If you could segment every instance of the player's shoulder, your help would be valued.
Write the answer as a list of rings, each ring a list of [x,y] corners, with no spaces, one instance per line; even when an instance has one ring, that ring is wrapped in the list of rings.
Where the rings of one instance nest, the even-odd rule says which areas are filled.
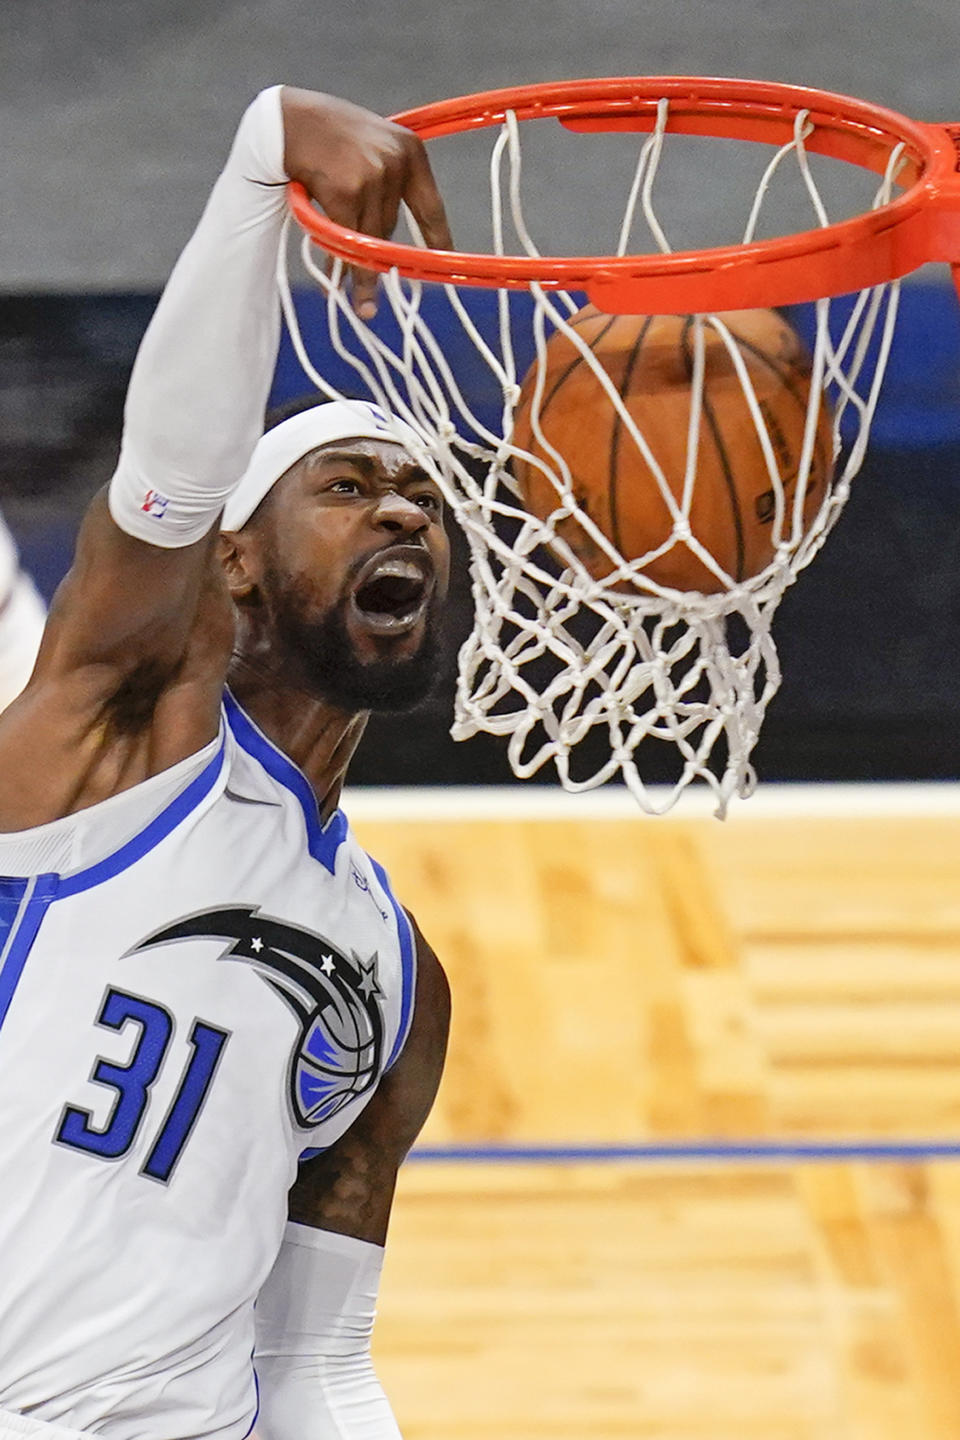
[[[411,1034],[416,1028],[419,1020],[428,1032],[427,1044],[435,1048],[441,1041],[444,1051],[451,1015],[451,989],[445,969],[436,951],[424,934],[412,913],[404,911],[412,932],[416,956],[417,978],[417,993]]]
[[[395,915],[402,945],[409,947],[410,957],[415,968],[416,995],[411,1032],[404,1050],[409,1046],[419,1022],[429,1013],[433,1021],[439,1021],[445,1037],[449,1022],[451,1003],[449,982],[437,952],[424,933],[416,917],[395,890],[386,866],[365,849],[344,815],[345,835],[348,863],[342,870],[359,889],[374,889],[382,897],[386,910],[392,909]],[[437,1026],[431,1022],[430,1029],[435,1031]]]

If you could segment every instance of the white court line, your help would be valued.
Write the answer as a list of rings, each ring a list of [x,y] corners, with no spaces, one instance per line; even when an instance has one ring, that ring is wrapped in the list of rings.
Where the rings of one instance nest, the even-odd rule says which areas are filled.
[[[645,815],[623,787],[609,787],[581,794],[568,794],[555,786],[529,785],[489,787],[391,787],[347,788],[342,806],[351,819],[389,822],[501,820],[635,820],[645,823],[664,823],[662,819]],[[750,819],[828,817],[839,818],[960,817],[960,782],[947,781],[934,783],[794,784],[762,785],[749,800],[731,802],[727,823]],[[712,795],[704,788],[687,790],[667,818],[687,819],[713,816],[715,806]],[[651,795],[663,800],[667,792],[651,786]]]

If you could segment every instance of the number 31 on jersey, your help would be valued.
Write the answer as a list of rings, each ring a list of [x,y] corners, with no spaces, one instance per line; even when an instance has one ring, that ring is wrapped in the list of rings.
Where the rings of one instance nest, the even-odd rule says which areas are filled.
[[[56,1142],[109,1160],[119,1159],[129,1151],[139,1134],[150,1105],[150,1092],[161,1072],[174,1028],[173,1016],[159,1003],[111,987],[106,993],[96,1024],[119,1033],[129,1022],[139,1026],[139,1034],[129,1062],[122,1065],[98,1056],[90,1080],[117,1092],[110,1115],[102,1129],[93,1124],[92,1112],[77,1106],[65,1106],[55,1138]],[[210,1090],[229,1032],[195,1018],[189,1036],[191,1054],[173,1098],[139,1173],[164,1184],[169,1181],[191,1134]]]

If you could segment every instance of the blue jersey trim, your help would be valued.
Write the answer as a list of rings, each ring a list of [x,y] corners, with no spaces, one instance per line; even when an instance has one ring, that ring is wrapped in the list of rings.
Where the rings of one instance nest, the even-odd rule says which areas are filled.
[[[384,1073],[390,1069],[399,1056],[406,1041],[411,1026],[415,994],[415,948],[411,926],[408,916],[393,894],[387,873],[377,861],[370,857],[377,878],[393,908],[396,918],[401,955],[402,985],[400,1022],[396,1039],[384,1069]]]
[[[261,1406],[260,1403],[260,1394],[259,1379],[257,1374],[253,1357],[251,1357],[251,1362],[254,1390],[254,1415],[248,1430],[242,1440],[249,1440],[258,1420]]]
[[[111,855],[84,870],[60,879],[56,899],[69,897],[113,878],[145,856],[173,831],[207,796],[218,779],[224,761],[225,736],[216,753],[198,775],[140,832]]]
[[[26,880],[21,895],[25,897],[8,934],[7,943],[0,968],[0,1027],[2,1027],[31,949],[48,905],[55,898],[59,876],[46,872],[31,880]],[[3,883],[9,885],[16,882],[6,878]]]
[[[0,960],[4,954],[13,929],[16,925],[22,901],[29,882],[29,877],[0,877]]]
[[[225,736],[216,753],[197,776],[140,832],[110,856],[66,878],[51,872],[34,877],[0,877],[0,935],[6,921],[7,931],[4,944],[0,949],[0,1027],[4,1021],[27,959],[49,904],[56,900],[72,896],[113,878],[143,857],[176,828],[189,813],[196,808],[211,790],[221,771],[225,753]]]
[[[308,852],[333,875],[335,871],[336,855],[348,832],[347,817],[338,808],[325,825],[321,825],[315,793],[305,775],[285,754],[276,747],[241,708],[228,689],[224,694],[224,706],[230,727],[239,745],[258,761],[270,776],[293,794],[301,807],[306,831]]]

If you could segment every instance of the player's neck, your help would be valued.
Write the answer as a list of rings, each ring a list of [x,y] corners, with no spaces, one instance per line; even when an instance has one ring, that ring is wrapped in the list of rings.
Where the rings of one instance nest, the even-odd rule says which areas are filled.
[[[237,701],[273,743],[287,755],[306,776],[314,790],[323,822],[336,809],[349,763],[366,726],[367,714],[345,712],[291,684],[247,656],[235,656],[228,675],[228,684]]]

